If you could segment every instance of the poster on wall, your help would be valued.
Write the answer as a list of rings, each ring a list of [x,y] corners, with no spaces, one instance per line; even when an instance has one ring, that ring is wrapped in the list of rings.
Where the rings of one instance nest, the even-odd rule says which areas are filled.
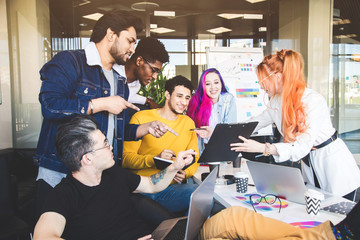
[[[259,114],[265,109],[268,102],[268,98],[267,95],[260,87],[256,73],[256,68],[263,58],[263,50],[260,48],[242,48],[220,47],[210,47],[206,49],[207,64],[208,68],[215,68],[220,71],[228,91],[235,96],[237,108],[237,118],[238,122],[242,122],[246,121],[250,118]],[[258,135],[272,135],[272,127],[269,126],[258,131]]]

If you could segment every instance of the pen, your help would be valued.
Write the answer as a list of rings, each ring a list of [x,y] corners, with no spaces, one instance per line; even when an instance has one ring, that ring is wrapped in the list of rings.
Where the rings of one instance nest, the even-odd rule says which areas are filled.
[[[255,185],[254,184],[250,184],[249,182],[248,186],[252,186],[255,187]]]
[[[263,154],[259,154],[261,155],[256,155],[255,158],[263,157],[265,155]]]
[[[190,129],[189,131],[200,130],[207,130],[204,128],[192,128],[194,129]]]

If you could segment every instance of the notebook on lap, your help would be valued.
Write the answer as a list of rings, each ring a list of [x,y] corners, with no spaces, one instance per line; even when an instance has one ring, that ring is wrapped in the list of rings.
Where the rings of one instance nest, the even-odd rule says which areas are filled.
[[[190,200],[189,212],[188,217],[184,217],[166,220],[161,223],[154,231],[152,234],[152,238],[155,240],[159,240],[166,239],[164,240],[181,239],[191,240],[195,239],[203,224],[209,216],[212,208],[213,202],[213,196],[217,174],[217,166],[208,176],[197,188],[192,194]]]

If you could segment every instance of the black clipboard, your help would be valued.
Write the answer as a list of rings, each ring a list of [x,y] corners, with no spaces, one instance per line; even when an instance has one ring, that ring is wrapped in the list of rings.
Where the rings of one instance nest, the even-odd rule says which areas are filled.
[[[166,168],[174,162],[175,161],[170,160],[157,157],[154,157],[153,159],[156,167],[157,169],[162,170]],[[190,164],[185,166],[182,170],[184,170],[191,166],[195,161],[194,162],[194,158],[193,160]]]
[[[242,136],[246,138],[250,137],[258,123],[259,122],[249,122],[247,123],[223,124],[217,124],[209,141],[199,159],[198,163],[218,162],[225,161],[234,161],[239,154],[239,152],[231,151],[230,148],[230,144],[237,142],[243,142],[237,136]]]

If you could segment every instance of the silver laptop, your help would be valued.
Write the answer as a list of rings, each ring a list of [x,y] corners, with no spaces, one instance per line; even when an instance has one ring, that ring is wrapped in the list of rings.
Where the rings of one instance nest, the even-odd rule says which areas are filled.
[[[189,212],[188,217],[184,217],[171,219],[163,221],[154,231],[152,234],[152,238],[155,240],[170,239],[181,239],[192,240],[196,238],[203,224],[209,216],[213,205],[213,196],[217,174],[218,168],[217,166],[208,176],[197,188],[192,194],[190,200]]]
[[[300,169],[292,167],[283,166],[279,165],[262,163],[253,161],[247,161],[247,165],[253,180],[256,187],[257,192],[265,194],[273,194],[279,196],[285,197],[287,200],[302,204],[305,204],[304,194],[306,190],[305,184]]]

